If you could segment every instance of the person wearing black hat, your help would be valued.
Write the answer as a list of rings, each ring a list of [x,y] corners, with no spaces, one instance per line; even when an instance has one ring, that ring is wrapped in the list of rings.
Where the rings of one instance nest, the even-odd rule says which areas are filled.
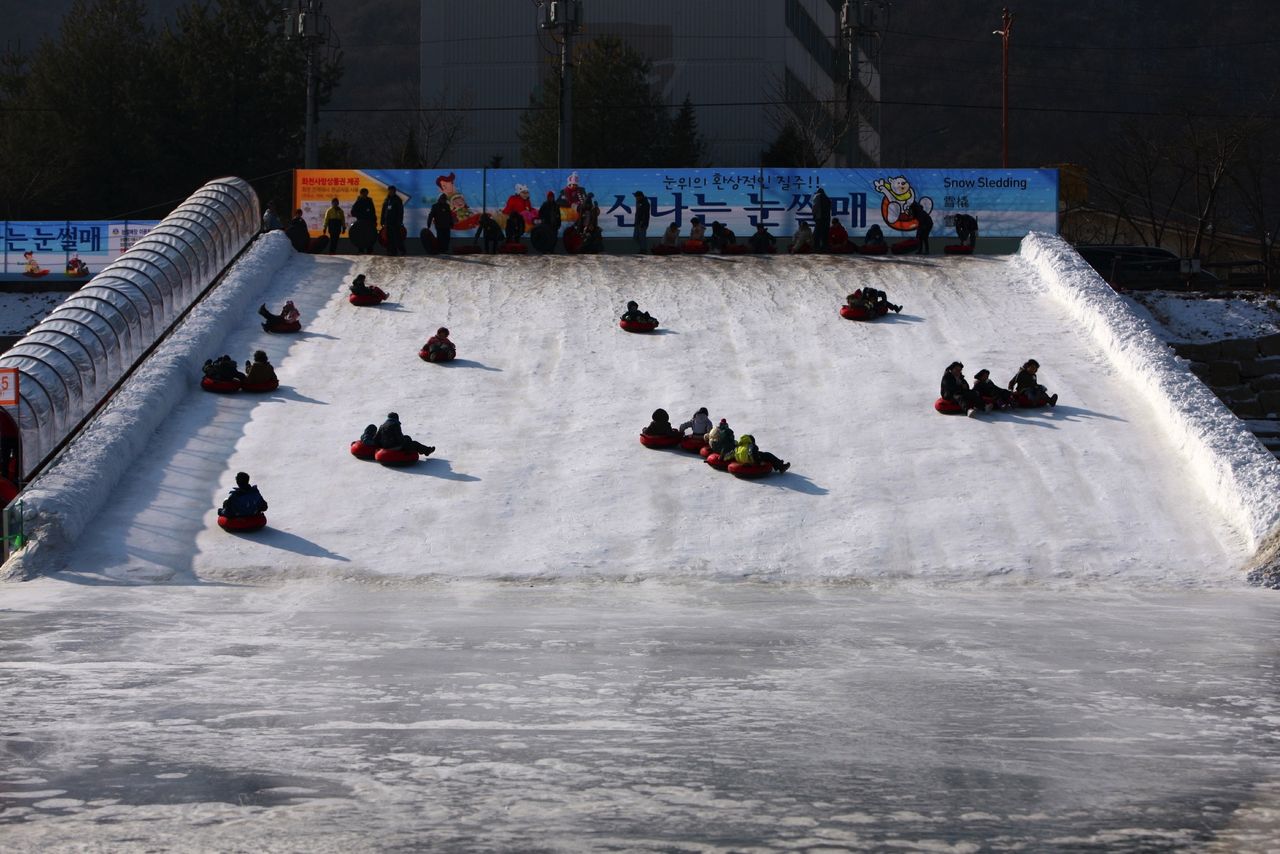
[[[449,330],[442,326],[424,345],[422,349],[426,350],[430,361],[440,361],[454,358],[456,354],[456,346],[449,338]]]
[[[776,246],[776,238],[767,229],[764,223],[758,223],[756,227],[756,232],[748,239],[748,243],[753,253],[764,254],[773,252]]]
[[[651,316],[648,312],[641,312],[637,302],[630,300],[627,304],[627,311],[621,316],[621,320],[631,322],[657,323],[656,319]]]
[[[707,407],[701,407],[694,414],[690,420],[683,423],[678,428],[683,435],[686,430],[691,431],[691,435],[704,436],[712,430],[713,425],[709,417]]]
[[[373,442],[380,448],[392,450],[404,450],[415,451],[424,456],[428,456],[435,450],[435,446],[426,446],[413,440],[409,435],[403,434],[398,414],[391,411],[384,422],[378,428]]]
[[[652,418],[651,423],[642,430],[642,434],[646,435],[660,437],[677,436],[681,433],[671,425],[668,413],[664,409],[658,408],[652,414]]]
[[[718,221],[714,221],[711,226],[711,244],[712,248],[719,252],[723,253],[726,247],[730,245],[736,244],[736,236],[732,230],[722,223]]]
[[[218,510],[219,515],[228,518],[239,518],[254,516],[267,510],[268,506],[256,486],[250,484],[250,476],[243,471],[236,474],[236,486],[231,492]]]
[[[724,459],[736,449],[736,438],[733,431],[729,426],[726,419],[722,418],[717,425],[710,430],[707,435],[707,441],[711,451],[718,454]]]
[[[955,403],[969,416],[973,416],[982,405],[982,401],[972,389],[963,374],[963,364],[956,361],[948,366],[941,380],[940,387],[940,396],[945,400]]]

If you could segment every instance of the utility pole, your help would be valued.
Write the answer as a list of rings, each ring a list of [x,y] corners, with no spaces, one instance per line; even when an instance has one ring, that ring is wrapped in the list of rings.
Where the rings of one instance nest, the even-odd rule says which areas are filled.
[[[1007,7],[1002,10],[1002,28],[992,33],[1001,36],[1002,40],[1002,113],[1001,124],[1002,146],[1002,167],[1007,169],[1009,165],[1008,156],[1008,90],[1009,68],[1009,41],[1014,15]]]
[[[316,57],[318,48],[329,40],[330,27],[327,16],[321,15],[322,0],[297,0],[294,9],[285,8],[284,13],[285,25],[284,29],[286,40],[301,39],[305,55],[305,70],[306,104],[304,168],[313,169],[317,166],[318,155],[317,122],[318,124]]]
[[[572,75],[573,65],[572,36],[582,28],[582,0],[552,0],[541,3],[543,18],[539,26],[543,29],[560,31],[561,43],[559,90],[559,135],[557,164],[560,169],[572,168]]]
[[[856,168],[859,160],[859,136],[861,119],[857,101],[858,72],[859,62],[857,41],[858,29],[857,13],[851,8],[851,0],[844,0],[840,15],[840,37],[844,39],[847,46],[848,77],[846,83],[847,135],[847,164],[849,168]]]

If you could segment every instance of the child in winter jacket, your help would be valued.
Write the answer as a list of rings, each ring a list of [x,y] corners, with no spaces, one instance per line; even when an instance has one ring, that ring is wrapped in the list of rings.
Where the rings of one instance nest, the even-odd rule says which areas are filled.
[[[786,472],[790,467],[790,463],[785,462],[771,453],[759,450],[752,435],[744,434],[738,440],[733,456],[734,461],[747,465],[766,463],[772,466],[773,470],[780,472]]]
[[[250,478],[247,473],[239,472],[236,476],[236,486],[218,510],[219,515],[228,518],[240,518],[257,515],[266,511],[269,507],[256,486],[250,484]]]
[[[651,423],[642,430],[642,434],[650,436],[662,437],[679,435],[679,432],[670,424],[669,415],[664,409],[658,408],[652,414],[652,418]]]
[[[1025,401],[1025,405],[1034,406],[1047,405],[1051,407],[1055,406],[1058,399],[1058,394],[1049,395],[1045,386],[1039,384],[1037,375],[1039,364],[1035,359],[1028,359],[1019,371],[1008,383],[1008,388]]]
[[[253,361],[245,361],[245,382],[250,385],[265,385],[278,381],[273,366],[269,363],[266,351],[258,350],[253,353]]]
[[[736,439],[733,431],[727,423],[727,419],[721,419],[719,423],[708,432],[707,437],[708,444],[712,452],[719,454],[723,457],[728,457],[736,447]]]
[[[708,409],[705,407],[701,407],[695,413],[690,420],[678,425],[682,436],[686,430],[690,430],[692,435],[700,436],[704,436],[710,432],[713,426],[708,414]]]

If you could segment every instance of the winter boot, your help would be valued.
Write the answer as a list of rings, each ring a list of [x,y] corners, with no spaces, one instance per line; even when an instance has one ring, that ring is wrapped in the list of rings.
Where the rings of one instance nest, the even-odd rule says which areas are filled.
[[[1059,396],[1055,393],[1049,399],[1048,403],[1051,408],[1055,407]]]

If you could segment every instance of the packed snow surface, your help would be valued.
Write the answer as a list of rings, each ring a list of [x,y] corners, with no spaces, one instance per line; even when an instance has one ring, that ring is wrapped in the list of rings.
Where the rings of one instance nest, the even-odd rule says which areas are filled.
[[[884,582],[1175,585],[1235,584],[1248,551],[1273,522],[1270,504],[1253,513],[1247,506],[1276,483],[1275,462],[1236,422],[1226,443],[1253,479],[1246,482],[1212,454],[1220,406],[1097,278],[1083,288],[1058,270],[1070,252],[1058,241],[1035,237],[1023,256],[950,258],[750,257],[291,257],[282,267],[248,256],[262,273],[257,291],[180,341],[209,340],[213,328],[227,333],[204,357],[267,350],[283,383],[276,394],[216,396],[198,390],[195,352],[164,380],[186,390],[71,548],[49,550],[41,567],[137,582],[341,577],[393,579],[727,579]],[[793,465],[788,473],[748,482],[709,469],[693,453],[644,449],[637,434],[659,406],[678,424],[703,406]],[[986,366],[1001,385],[1034,356],[1058,408],[954,418],[932,410],[943,368],[958,358],[969,376]],[[414,468],[392,469],[352,458],[348,443],[395,410],[407,433],[439,450]],[[252,536],[230,536],[215,526],[215,510],[239,470],[249,472],[270,503],[268,530]],[[836,313],[846,293],[862,284],[880,287],[905,309],[872,323],[846,321]],[[304,333],[277,337],[262,332],[252,308],[293,299],[303,313]],[[1201,389],[1183,426],[1145,382],[1169,375]],[[447,366],[423,363],[417,349],[441,325],[451,328],[460,358]],[[391,301],[372,309],[349,305],[345,286],[357,272],[391,293]],[[657,334],[628,335],[616,323],[628,298],[661,318]],[[1119,311],[1127,320],[1089,336],[1087,318]],[[1126,348],[1140,353],[1138,372],[1116,356]]]
[[[1280,332],[1280,311],[1274,298],[1266,295],[1240,292],[1223,295],[1161,291],[1132,292],[1128,296],[1140,314],[1145,312],[1153,321],[1153,329],[1162,340],[1179,343],[1202,343],[1227,339],[1262,337]]]

